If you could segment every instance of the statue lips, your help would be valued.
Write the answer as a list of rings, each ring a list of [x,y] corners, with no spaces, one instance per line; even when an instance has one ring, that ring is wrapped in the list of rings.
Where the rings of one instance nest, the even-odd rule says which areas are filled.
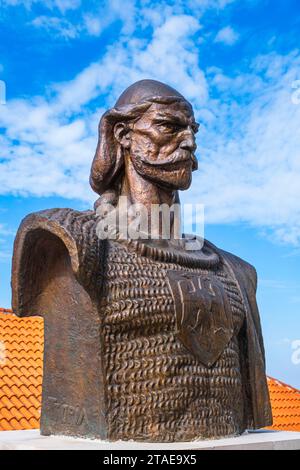
[[[193,162],[191,158],[191,157],[188,159],[175,161],[168,164],[162,165],[160,168],[164,170],[173,171],[185,170],[186,171],[192,171]]]
[[[179,152],[177,151],[172,154],[171,158],[167,158],[163,160],[152,161],[148,159],[143,156],[141,157],[141,161],[145,164],[150,166],[159,168],[163,170],[178,170],[184,168],[188,169],[189,167],[194,165],[195,159],[195,155],[188,151],[181,151]]]

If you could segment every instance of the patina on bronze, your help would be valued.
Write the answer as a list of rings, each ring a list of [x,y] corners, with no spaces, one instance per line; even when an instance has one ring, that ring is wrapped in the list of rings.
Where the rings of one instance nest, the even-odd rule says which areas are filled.
[[[256,298],[256,270],[244,261],[206,241],[197,248],[189,250],[190,238],[176,239],[172,230],[169,240],[162,239],[163,222],[157,226],[154,236],[137,240],[100,240],[97,234],[98,219],[95,211],[78,212],[71,209],[52,209],[29,215],[22,223],[15,241],[12,281],[14,310],[19,316],[42,315],[45,323],[45,341],[41,428],[42,435],[59,434],[116,440],[179,441],[237,435],[247,429],[255,429],[272,424],[272,418],[265,369],[264,349]],[[186,190],[191,182],[192,171],[197,169],[195,134],[198,128],[191,105],[178,92],[166,85],[152,80],[142,80],[129,87],[121,96],[114,107],[102,116],[99,127],[99,139],[90,177],[91,186],[100,196],[95,205],[97,212],[108,203],[118,211],[120,196],[126,196],[130,204],[141,203],[150,209],[151,204],[172,204],[179,201],[178,190]],[[171,227],[177,221],[172,216]]]

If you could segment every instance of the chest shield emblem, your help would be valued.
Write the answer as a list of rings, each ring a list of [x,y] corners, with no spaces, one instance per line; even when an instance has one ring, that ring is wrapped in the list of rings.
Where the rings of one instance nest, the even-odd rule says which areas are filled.
[[[167,275],[175,305],[176,319],[176,332],[177,336],[187,349],[194,355],[204,364],[209,367],[213,365],[220,356],[232,337],[234,332],[233,327],[231,308],[226,293],[222,284],[217,278],[209,274],[202,275],[177,271],[168,271]]]

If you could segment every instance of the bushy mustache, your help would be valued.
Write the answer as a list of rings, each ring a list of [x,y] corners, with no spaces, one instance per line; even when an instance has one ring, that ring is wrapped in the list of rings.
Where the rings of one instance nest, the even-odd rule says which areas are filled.
[[[196,157],[194,153],[187,150],[177,150],[166,158],[154,161],[147,159],[144,154],[140,156],[140,160],[147,165],[154,167],[158,167],[158,168],[171,166],[190,161],[193,165],[193,169],[197,169],[197,161]]]

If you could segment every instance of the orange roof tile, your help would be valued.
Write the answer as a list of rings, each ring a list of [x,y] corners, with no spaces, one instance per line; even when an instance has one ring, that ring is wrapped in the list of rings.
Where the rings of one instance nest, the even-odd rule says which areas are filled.
[[[271,399],[273,416],[273,426],[268,429],[288,431],[300,431],[300,391],[278,380],[268,377],[268,385]]]
[[[42,370],[44,333],[43,320],[38,317],[17,318],[10,310],[0,308],[0,430],[34,429],[39,427],[39,422],[41,402]],[[300,391],[281,382],[269,377],[268,382],[272,406],[274,425],[269,429],[292,431],[300,431]]]
[[[12,313],[12,311],[10,309],[0,308],[0,313]]]
[[[39,428],[39,422],[41,403],[42,367],[43,353],[43,320],[38,317],[17,318],[9,309],[0,309],[0,430],[19,430]]]

